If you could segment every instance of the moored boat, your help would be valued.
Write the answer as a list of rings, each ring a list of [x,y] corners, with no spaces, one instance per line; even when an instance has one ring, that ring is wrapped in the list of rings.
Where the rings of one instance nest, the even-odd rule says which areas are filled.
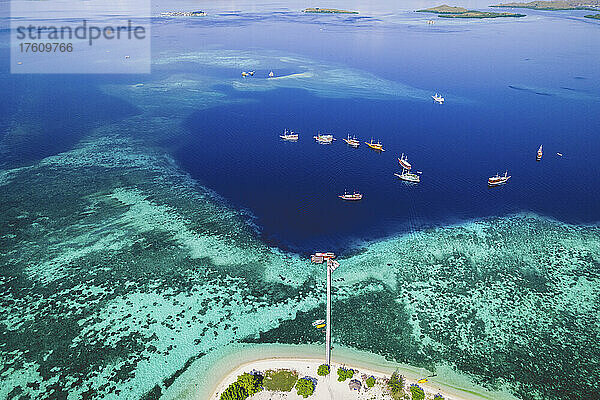
[[[419,183],[420,179],[419,175],[410,172],[404,169],[402,173],[394,173],[395,176],[402,180],[409,182],[415,183]]]
[[[399,163],[402,168],[408,171],[410,171],[412,167],[410,163],[408,162],[406,157],[403,153],[399,159],[398,157],[398,161]]]
[[[543,155],[542,146],[541,144],[537,152],[536,160],[539,161],[540,161]]]
[[[363,197],[364,196],[360,193],[355,191],[351,194],[345,191],[343,195],[337,196],[340,198],[344,200],[351,201],[357,201],[362,199]]]
[[[281,139],[288,141],[297,141],[299,137],[298,133],[296,133],[293,131],[289,131],[286,129],[285,129],[282,135],[279,135]]]
[[[321,319],[318,320],[316,320],[312,322],[312,326],[313,326],[317,327],[315,326],[321,325],[325,323],[325,320]]]
[[[349,133],[346,139],[343,139],[348,145],[352,147],[357,148],[359,147],[360,143],[356,138],[354,135],[351,139]]]
[[[382,145],[378,140],[377,143],[374,143],[373,140],[372,138],[370,142],[365,142],[366,145],[375,150],[380,152],[385,151]]]
[[[488,184],[490,187],[495,186],[503,185],[503,184],[507,183],[511,176],[507,175],[507,170],[503,176],[500,176],[498,173],[496,176],[488,178]]]
[[[322,144],[330,144],[335,140],[333,136],[334,135],[328,134],[324,135],[320,134],[316,134],[318,135],[313,137],[316,141],[317,143]]]

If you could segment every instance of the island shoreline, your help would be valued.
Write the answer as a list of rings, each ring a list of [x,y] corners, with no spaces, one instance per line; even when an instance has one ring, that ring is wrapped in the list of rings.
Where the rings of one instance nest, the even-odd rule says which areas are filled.
[[[322,345],[288,345],[278,344],[242,345],[236,344],[222,350],[210,360],[204,363],[206,368],[189,368],[162,396],[166,399],[207,399],[216,400],[226,387],[236,380],[238,375],[254,370],[277,369],[295,369],[303,376],[307,375],[318,378],[316,371],[319,364],[324,364],[324,350]],[[334,349],[332,375],[340,365],[358,370],[360,374],[367,373],[378,377],[389,376],[395,371],[405,377],[407,386],[431,375],[430,371],[409,365],[392,362],[379,355],[337,345]],[[512,400],[516,398],[506,390],[498,391],[491,391],[473,383],[467,375],[452,371],[450,367],[444,366],[436,370],[437,376],[420,385],[430,394],[440,393],[446,398],[461,400],[472,400],[495,399]],[[294,368],[295,364],[304,368]],[[314,399],[320,400],[319,396]]]

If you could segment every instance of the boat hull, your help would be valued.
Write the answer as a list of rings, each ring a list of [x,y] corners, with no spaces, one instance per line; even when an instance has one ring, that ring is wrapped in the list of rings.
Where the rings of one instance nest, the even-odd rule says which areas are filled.
[[[337,196],[343,200],[348,201],[357,201],[362,200],[362,196],[358,197],[353,197]]]
[[[370,148],[376,151],[381,152],[385,151],[381,145],[371,144],[372,143],[365,142],[366,145]]]
[[[415,183],[419,183],[420,182],[420,178],[418,175],[410,174],[401,174],[395,173],[394,175],[400,179],[404,181]]]

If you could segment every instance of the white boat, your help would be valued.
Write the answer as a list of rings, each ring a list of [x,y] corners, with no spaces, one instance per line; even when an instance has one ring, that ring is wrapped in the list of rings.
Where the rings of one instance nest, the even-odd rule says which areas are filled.
[[[536,159],[538,161],[540,161],[543,155],[542,146],[541,144],[537,152]]]
[[[316,327],[317,325],[321,325],[325,323],[325,320],[321,319],[317,319],[319,320],[316,320],[312,322],[312,326]]]
[[[440,94],[436,93],[436,94],[432,96],[433,100],[437,103],[439,104],[443,104],[445,100]]]
[[[328,134],[325,135],[319,134],[318,135],[313,137],[316,141],[317,143],[322,144],[330,144],[335,140],[333,136],[334,135]]]
[[[256,71],[250,71],[249,70],[248,75],[253,76],[254,76],[255,72]]]
[[[351,194],[345,191],[343,195],[337,196],[340,198],[347,201],[357,201],[362,200],[363,196],[361,193],[357,192],[356,191]]]
[[[270,79],[271,78],[275,76],[274,75],[273,71],[270,71],[268,75]]]
[[[354,147],[354,148],[358,148],[359,147],[360,143],[356,138],[354,135],[351,139],[349,134],[348,133],[347,139],[343,139],[348,145]]]
[[[282,135],[279,135],[281,139],[289,141],[297,141],[299,137],[298,133],[296,133],[293,131],[289,131],[286,129],[285,129]]]
[[[415,183],[419,183],[420,179],[419,175],[410,172],[406,170],[403,170],[402,173],[394,173],[395,176],[402,180],[409,182]]]
[[[490,187],[502,185],[508,182],[508,180],[512,177],[507,175],[507,170],[503,176],[500,176],[498,173],[496,176],[488,178],[488,184]]]

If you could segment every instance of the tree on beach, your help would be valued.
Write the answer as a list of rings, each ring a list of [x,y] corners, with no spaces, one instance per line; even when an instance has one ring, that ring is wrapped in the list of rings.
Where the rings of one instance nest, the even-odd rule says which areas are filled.
[[[302,378],[298,380],[296,384],[297,394],[305,398],[313,394],[315,387],[314,383],[309,379],[305,378]]]
[[[352,369],[338,368],[337,372],[338,374],[338,381],[340,381],[341,382],[353,377],[354,376],[354,372]]]
[[[413,383],[410,387],[410,391],[412,400],[424,400],[425,398],[425,394],[423,389],[417,385]]]
[[[245,400],[248,396],[248,394],[244,387],[237,382],[233,382],[221,395],[219,400]]]
[[[404,378],[395,371],[388,382],[388,386],[390,389],[391,394],[394,399],[402,398],[404,394]]]
[[[320,376],[325,376],[329,374],[330,373],[330,369],[328,365],[327,364],[323,364],[318,367],[317,374]]]
[[[262,383],[263,377],[260,375],[255,375],[248,373],[244,373],[238,377],[237,381],[246,391],[249,396],[251,396],[256,393],[262,390]]]
[[[366,385],[370,388],[374,386],[375,384],[375,378],[372,376],[371,376],[366,379]]]

